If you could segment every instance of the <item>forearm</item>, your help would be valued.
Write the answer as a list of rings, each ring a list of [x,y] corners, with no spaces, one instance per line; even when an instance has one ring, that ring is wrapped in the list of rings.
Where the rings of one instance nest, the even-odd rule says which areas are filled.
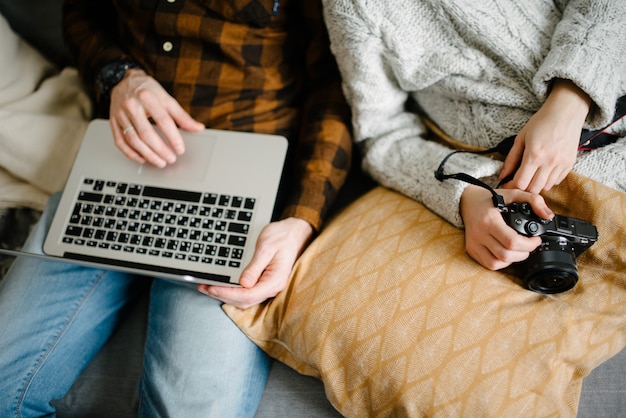
[[[100,1],[94,2],[79,0],[66,0],[63,11],[63,23],[65,40],[74,58],[81,77],[86,87],[94,92],[96,91],[96,80],[99,70],[106,64],[127,55],[114,40],[116,36],[116,14],[112,3]]]
[[[391,136],[370,141],[365,152],[364,168],[373,178],[386,187],[393,189],[421,203],[456,227],[463,227],[463,222],[458,208],[462,194],[468,184],[454,179],[440,181],[435,178],[435,173],[441,162],[452,150],[435,142],[423,139],[405,130],[403,138],[399,136],[395,138]],[[447,162],[444,168],[446,174],[462,172],[495,185],[487,178],[492,178],[499,170],[502,162],[479,155],[462,153],[452,156]]]
[[[590,97],[591,104],[586,127],[596,129],[607,124],[613,115],[616,99],[624,94],[626,61],[626,2],[619,0],[570,0],[552,38],[551,47],[535,77],[534,84],[539,95],[547,94],[553,80],[560,78],[570,80]]]
[[[342,91],[340,74],[333,56],[330,50],[328,37],[322,18],[321,5],[316,2],[306,2],[303,6],[303,14],[307,16],[306,23],[311,36],[306,55],[307,68],[305,81],[306,91],[300,119],[300,126],[291,192],[282,216],[283,218],[292,217],[303,219],[310,223],[315,230],[319,229],[347,176],[350,167],[352,151],[352,136],[350,126],[350,111]]]

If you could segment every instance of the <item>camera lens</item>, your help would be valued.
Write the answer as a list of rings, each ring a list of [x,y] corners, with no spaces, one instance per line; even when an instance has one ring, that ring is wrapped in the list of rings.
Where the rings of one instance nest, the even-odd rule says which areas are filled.
[[[544,242],[539,251],[534,251],[524,263],[525,271],[523,278],[524,284],[528,289],[539,293],[552,294],[564,292],[574,287],[578,280],[578,272],[576,264],[574,251],[566,240],[561,237],[555,238],[544,238]]]

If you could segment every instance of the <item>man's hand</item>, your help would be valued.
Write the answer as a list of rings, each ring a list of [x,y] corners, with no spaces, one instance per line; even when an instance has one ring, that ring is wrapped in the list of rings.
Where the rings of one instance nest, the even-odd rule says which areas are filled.
[[[182,154],[185,149],[183,140],[177,128],[192,131],[197,131],[205,128],[203,124],[194,120],[158,82],[140,69],[129,69],[122,80],[111,91],[110,122],[116,146],[129,158],[139,163],[148,162],[158,167],[163,167],[176,161],[176,156]],[[157,125],[164,134],[165,140],[156,132],[149,118]]]
[[[506,224],[500,211],[493,205],[490,192],[480,187],[471,185],[467,187],[463,193],[461,200],[461,212],[465,227],[466,249],[469,255],[485,267],[491,270],[498,270],[506,267],[513,263],[525,260],[533,250],[541,244],[541,238],[537,236],[533,237],[525,237]],[[502,195],[507,203],[514,202],[528,202],[538,216],[550,220],[554,215],[540,195],[517,190],[508,190],[500,189],[496,191]]]
[[[507,188],[524,190],[534,193],[539,193],[543,190],[548,190],[562,181],[571,170],[576,160],[581,131],[590,106],[590,98],[571,82],[566,80],[555,80],[550,93],[545,103],[529,120],[516,136],[514,144],[505,161],[500,176],[501,180],[512,174],[517,169],[514,178],[502,187]]]
[[[203,285],[198,286],[199,291],[223,302],[244,309],[262,302],[269,298],[273,297],[286,287],[294,264],[313,234],[313,229],[309,222],[292,217],[267,225],[260,234],[252,260],[242,273],[240,280],[241,288]]]

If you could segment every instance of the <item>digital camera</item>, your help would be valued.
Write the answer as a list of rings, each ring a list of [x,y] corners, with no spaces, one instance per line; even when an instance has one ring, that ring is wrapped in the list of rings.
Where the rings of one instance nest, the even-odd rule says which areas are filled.
[[[527,236],[541,236],[542,244],[532,252],[526,260],[516,263],[524,285],[527,289],[537,292],[547,294],[561,293],[574,287],[578,280],[578,270],[575,258],[596,242],[598,238],[598,232],[595,226],[583,220],[556,214],[552,220],[543,219],[536,215],[528,203],[511,203],[503,208],[502,213],[505,222],[520,234]]]

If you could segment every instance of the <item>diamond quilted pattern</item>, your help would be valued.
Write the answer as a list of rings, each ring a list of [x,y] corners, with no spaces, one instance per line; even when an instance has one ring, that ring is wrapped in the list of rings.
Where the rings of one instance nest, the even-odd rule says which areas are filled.
[[[516,278],[505,273],[486,270],[466,255],[463,234],[416,202],[380,186],[359,199],[332,221],[299,259],[289,287],[270,302],[243,311],[225,305],[226,312],[264,350],[302,373],[322,378],[330,401],[344,416],[515,417],[556,416],[575,417],[582,378],[626,345],[626,195],[572,173],[564,183],[545,197],[555,212],[590,220],[600,229],[600,240],[578,258],[580,281],[572,291],[556,295],[541,295],[522,288]],[[577,196],[576,208],[570,207],[571,196]]]

